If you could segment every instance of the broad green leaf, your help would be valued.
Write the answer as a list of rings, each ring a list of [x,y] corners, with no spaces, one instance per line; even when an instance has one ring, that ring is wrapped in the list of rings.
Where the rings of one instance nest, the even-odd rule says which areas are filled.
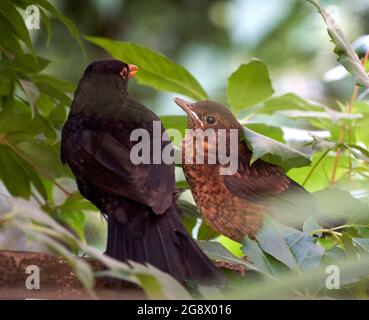
[[[363,202],[353,197],[350,192],[338,189],[326,189],[314,193],[314,198],[315,198],[320,209],[324,212],[333,216],[344,217],[349,219],[349,223],[358,223],[362,222],[365,223],[369,222],[369,206]]]
[[[17,55],[8,65],[8,67],[15,71],[20,73],[22,74],[35,73],[39,72],[43,70],[47,67],[50,62],[51,61],[38,56],[36,57],[31,56],[33,55],[27,54],[23,54],[21,55]]]
[[[109,40],[104,38],[94,37],[86,37],[87,40],[104,49],[110,53],[115,58],[123,61],[127,63],[135,64],[139,67],[139,71],[135,76],[139,83],[150,86],[159,90],[174,92],[187,96],[196,100],[203,100],[207,99],[206,93],[194,77],[182,66],[172,61],[160,54],[142,46],[129,42],[122,42]]]
[[[14,54],[15,55],[21,55],[25,52],[24,51],[21,45],[21,41],[18,40],[18,37],[16,31],[12,32],[13,28],[11,22],[9,22],[0,12],[0,30],[4,30],[1,32],[0,43],[3,49],[10,53]]]
[[[310,178],[304,186],[308,190],[312,192],[324,189],[330,185],[333,168],[335,164],[335,156],[328,154],[320,162],[315,169]],[[320,160],[324,152],[320,151],[314,153],[312,159],[312,167],[293,168],[288,172],[288,176],[299,184],[303,184],[305,180],[315,164]],[[340,181],[344,176],[344,175],[347,170],[348,162],[348,157],[342,154],[340,158],[340,163],[336,175],[336,181]]]
[[[0,75],[0,96],[9,96],[11,95],[12,87],[12,83],[10,79],[6,77],[4,77]]]
[[[21,165],[17,161],[8,147],[0,146],[0,176],[4,184],[10,193],[10,194],[28,199],[30,196],[31,189],[30,188],[30,183],[27,174]]]
[[[180,211],[180,214],[181,220],[186,229],[188,233],[192,235],[193,230],[197,222],[200,217],[200,215],[198,214],[196,206],[184,200],[179,199],[179,200],[175,201]]]
[[[311,234],[316,230],[322,229],[322,226],[320,225],[315,217],[309,216],[305,221],[303,225],[303,232],[306,234]],[[320,237],[323,234],[321,233],[317,233],[316,235]]]
[[[199,246],[210,259],[217,261],[223,261],[228,262],[232,264],[239,264],[244,266],[248,269],[263,273],[263,270],[258,269],[254,264],[249,263],[246,259],[242,259],[236,256],[225,248],[221,243],[214,241],[196,241]]]
[[[228,78],[228,87],[227,91],[228,101],[232,109],[236,114],[243,109],[245,109],[255,105],[269,98],[274,92],[269,76],[268,70],[265,64],[258,60],[252,60],[247,64],[242,65]]]
[[[44,183],[38,174],[28,165],[22,159],[18,157],[22,164],[23,169],[25,170],[28,177],[30,181],[35,188],[45,201],[46,202],[50,201],[49,200],[49,198]]]
[[[244,254],[241,249],[241,244],[225,236],[221,235],[215,240],[220,243],[229,251],[236,256],[241,258],[242,256],[243,258]]]
[[[254,123],[252,122],[245,125],[251,130],[255,131],[255,132],[273,139],[282,143],[284,142],[283,132],[282,129],[260,123]]]
[[[280,263],[267,253],[262,250],[257,242],[245,236],[242,245],[242,250],[246,256],[249,261],[257,268],[263,272],[263,273],[272,277],[279,275],[282,271],[280,266],[284,267]]]
[[[166,115],[164,116],[160,116],[160,120],[161,120],[166,130],[171,129],[179,130],[183,138],[185,134],[185,131],[188,127],[188,118],[187,116],[175,115]]]
[[[286,171],[292,168],[307,166],[311,163],[309,156],[303,153],[277,141],[270,138],[257,133],[247,128],[244,128],[244,139],[248,146],[252,152],[252,156],[250,162],[251,165],[254,162],[259,158],[265,161],[282,167]]]
[[[51,98],[58,101],[64,105],[69,106],[70,106],[72,101],[71,97],[61,90],[56,86],[53,86],[53,83],[50,83],[42,81],[36,80],[35,82],[40,92],[44,94],[49,96]]]
[[[179,180],[181,181],[176,181],[176,188],[179,189],[189,189],[190,187],[187,181],[185,180]]]
[[[0,133],[9,134],[16,134],[23,133],[30,136],[33,136],[37,134],[46,133],[51,134],[56,133],[53,131],[49,133],[50,129],[41,118],[37,113],[32,120],[31,112],[30,108],[26,104],[22,102],[11,98],[6,101],[2,108],[0,112]]]
[[[76,89],[76,85],[73,83],[65,80],[59,79],[49,75],[45,74],[37,74],[32,76],[33,81],[36,83],[46,83],[53,87],[58,89],[63,92],[68,93],[73,93]]]
[[[33,168],[40,174],[48,179],[52,179],[65,176],[71,176],[69,171],[66,167],[61,165],[59,151],[60,145],[51,146],[41,141],[28,141],[26,140],[18,142],[15,146],[23,159],[27,161],[30,165]]]
[[[71,228],[76,234],[80,240],[85,241],[84,230],[86,219],[85,213],[83,211],[79,210],[65,210],[62,206],[53,216],[57,221]]]
[[[292,119],[289,117],[285,115],[276,113],[272,114],[266,114],[260,113],[262,114],[258,114],[254,115],[248,119],[246,118],[245,120],[241,120],[241,123],[247,127],[249,123],[262,124],[272,127],[279,128],[285,127],[290,128],[296,128],[300,129],[303,125],[297,121],[299,120]]]
[[[328,33],[332,41],[335,45],[334,51],[338,56],[338,62],[346,68],[355,78],[358,85],[364,86],[369,88],[369,77],[361,63],[358,56],[354,50],[336,21],[333,18],[324,8],[321,4],[319,0],[306,0],[314,5],[323,18],[325,22],[327,27]]]
[[[264,102],[261,107],[255,111],[266,113],[273,113],[277,111],[284,110],[289,110],[293,109],[307,111],[318,111],[323,109],[323,106],[313,102],[310,102],[304,99],[293,93],[288,93],[281,96],[271,98]]]
[[[286,265],[293,270],[301,270],[301,271],[315,268],[319,266],[321,257],[324,250],[315,244],[313,237],[293,228],[285,226],[267,217],[262,228],[257,234],[256,237],[261,248],[261,249]]]
[[[207,241],[215,238],[219,235],[218,232],[214,231],[205,221],[206,220],[202,220],[202,222],[199,228],[197,236],[197,239],[202,241],[203,240]]]
[[[75,192],[68,197],[62,205],[58,207],[61,211],[62,210],[66,212],[71,211],[99,211],[92,203],[84,198],[79,192]]]
[[[59,12],[49,1],[45,0],[33,0],[31,4],[37,4],[39,5],[49,12],[64,24],[64,25],[75,39],[79,45],[86,60],[87,55],[81,37],[81,35],[78,29],[74,23],[67,17]]]

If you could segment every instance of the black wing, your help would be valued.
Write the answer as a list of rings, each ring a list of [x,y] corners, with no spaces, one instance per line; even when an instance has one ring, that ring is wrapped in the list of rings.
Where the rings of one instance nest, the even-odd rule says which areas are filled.
[[[78,180],[85,181],[105,192],[124,197],[151,207],[155,213],[162,214],[171,204],[175,187],[174,164],[133,164],[130,158],[130,148],[133,144],[129,139],[131,130],[135,127],[145,127],[148,131],[152,130],[152,122],[147,120],[140,124],[129,123],[129,113],[126,120],[112,120],[103,126],[95,125],[90,131],[88,124],[63,137],[62,142],[62,159],[67,162]],[[117,123],[123,124],[123,128],[117,131],[111,130]],[[170,142],[162,142],[163,149]],[[153,151],[151,142],[151,156]],[[146,108],[146,112],[152,113]],[[159,119],[155,116],[154,120]]]

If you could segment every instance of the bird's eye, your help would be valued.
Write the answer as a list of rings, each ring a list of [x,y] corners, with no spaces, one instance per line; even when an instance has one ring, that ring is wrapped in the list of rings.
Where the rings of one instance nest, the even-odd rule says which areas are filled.
[[[212,125],[216,123],[216,118],[214,116],[210,115],[209,115],[205,117],[205,121],[209,124]]]
[[[129,73],[128,69],[126,67],[122,67],[124,68],[122,69],[120,75],[121,73],[122,78],[125,78],[123,79],[127,78],[127,77]]]

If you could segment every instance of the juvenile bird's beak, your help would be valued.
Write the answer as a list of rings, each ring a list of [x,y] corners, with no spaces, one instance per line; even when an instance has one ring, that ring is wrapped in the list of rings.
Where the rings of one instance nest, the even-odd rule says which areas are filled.
[[[129,70],[128,78],[130,78],[134,76],[138,71],[139,70],[137,66],[132,64],[128,64]]]
[[[196,125],[200,125],[201,127],[203,126],[202,122],[199,118],[197,114],[192,110],[192,103],[180,98],[174,98],[175,103],[183,109],[187,114],[190,120],[191,121]]]

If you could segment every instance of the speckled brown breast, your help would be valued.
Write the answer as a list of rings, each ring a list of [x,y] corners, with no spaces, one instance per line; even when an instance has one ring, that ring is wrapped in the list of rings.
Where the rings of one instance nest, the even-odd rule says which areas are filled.
[[[252,238],[261,227],[263,218],[262,213],[265,209],[262,205],[254,202],[252,203],[231,193],[224,183],[224,176],[219,174],[220,165],[216,164],[195,164],[195,152],[193,152],[193,164],[189,164],[183,163],[183,167],[186,178],[189,184],[195,201],[200,212],[205,219],[209,226],[218,232],[236,241],[241,241],[243,236],[247,235]],[[193,147],[189,142],[190,137],[187,135],[183,142],[182,149],[182,156],[184,162],[186,152],[190,152]],[[203,150],[207,154],[209,147],[206,142]]]

